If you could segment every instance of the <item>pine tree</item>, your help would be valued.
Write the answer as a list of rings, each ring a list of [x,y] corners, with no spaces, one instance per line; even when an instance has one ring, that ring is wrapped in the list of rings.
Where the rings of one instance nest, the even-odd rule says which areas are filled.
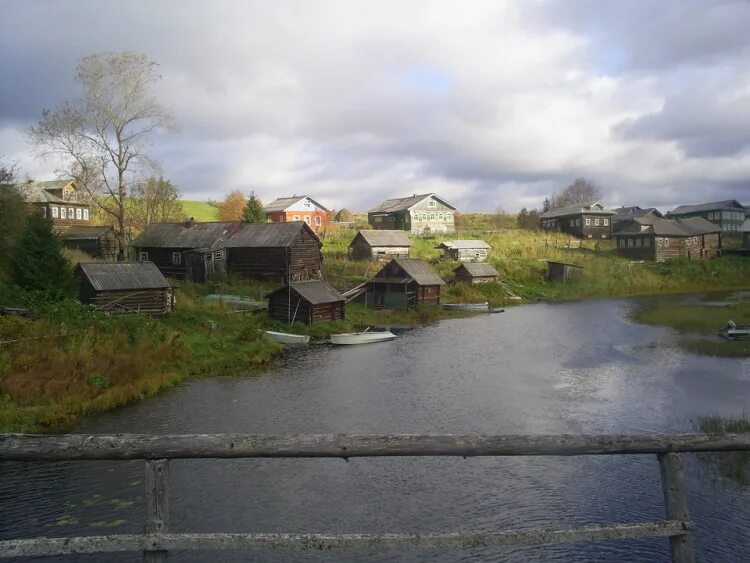
[[[254,191],[252,191],[243,209],[241,219],[245,223],[266,223],[266,215],[264,211],[264,207],[262,202],[256,195]]]
[[[37,290],[42,291],[53,297],[71,296],[73,292],[73,278],[71,265],[62,253],[62,245],[59,238],[53,234],[51,221],[36,213],[32,213],[27,217],[26,228],[20,239],[11,268],[13,283],[26,290]]]

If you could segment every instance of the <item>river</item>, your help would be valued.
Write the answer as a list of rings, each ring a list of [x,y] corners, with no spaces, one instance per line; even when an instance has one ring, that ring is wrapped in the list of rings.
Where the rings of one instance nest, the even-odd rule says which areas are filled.
[[[671,330],[634,324],[626,316],[632,300],[517,306],[499,314],[452,320],[406,332],[394,341],[358,347],[317,347],[289,352],[273,369],[257,377],[215,377],[191,381],[156,398],[84,420],[73,431],[84,433],[142,432],[147,433],[330,433],[644,433],[691,431],[694,418],[708,414],[737,415],[750,410],[750,361],[693,356],[671,346]],[[186,460],[172,462],[170,479],[171,529],[176,532],[337,532],[414,532],[516,528],[656,520],[665,518],[656,456],[605,456],[565,458],[425,458],[329,460]],[[143,523],[142,462],[87,462],[40,464],[6,462],[0,468],[0,538],[141,532]],[[664,561],[670,557],[666,538],[523,548],[489,548],[447,552],[222,552],[220,561],[271,560],[470,561]],[[750,492],[716,477],[694,456],[685,456],[689,506],[696,525],[696,550],[701,561],[741,561],[750,553]],[[57,560],[139,561],[138,554]],[[175,560],[201,561],[218,557],[207,553],[176,553]]]

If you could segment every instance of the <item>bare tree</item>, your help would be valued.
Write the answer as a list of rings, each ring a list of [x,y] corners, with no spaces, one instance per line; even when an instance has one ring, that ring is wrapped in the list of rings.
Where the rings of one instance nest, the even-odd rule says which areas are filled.
[[[582,177],[576,179],[573,183],[565,188],[560,194],[556,194],[552,196],[551,207],[559,207],[581,203],[587,203],[599,200],[602,196],[600,188],[592,181]]]
[[[183,218],[184,213],[179,190],[170,180],[153,176],[144,181],[133,183],[130,193],[129,210],[130,222],[135,229],[141,230],[153,223],[175,222]]]
[[[152,165],[147,153],[149,137],[156,129],[172,127],[172,119],[151,92],[152,86],[160,79],[156,63],[143,54],[124,52],[93,54],[82,58],[77,68],[77,80],[83,88],[82,97],[66,102],[54,111],[45,109],[38,124],[27,130],[27,137],[40,155],[55,155],[61,159],[65,175],[70,177],[91,196],[92,201],[113,218],[120,242],[124,247],[127,207],[128,183],[135,174],[142,173]]]

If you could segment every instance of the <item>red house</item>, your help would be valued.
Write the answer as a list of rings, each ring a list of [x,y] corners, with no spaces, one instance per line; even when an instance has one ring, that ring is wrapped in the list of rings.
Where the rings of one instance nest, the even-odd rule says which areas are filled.
[[[329,210],[308,196],[296,196],[276,199],[264,208],[267,220],[275,222],[305,221],[316,233],[326,229],[328,222],[328,216]]]

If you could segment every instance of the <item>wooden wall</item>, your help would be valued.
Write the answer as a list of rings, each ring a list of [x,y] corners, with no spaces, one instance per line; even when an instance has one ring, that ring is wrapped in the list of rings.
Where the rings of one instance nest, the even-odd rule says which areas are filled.
[[[313,324],[321,322],[341,320],[345,319],[345,305],[344,301],[338,302],[313,305],[292,290],[290,297],[283,291],[274,292],[269,298],[268,311],[269,318],[288,323],[292,318],[296,322],[302,322],[308,324]]]
[[[165,288],[142,290],[105,291],[96,291],[84,276],[79,276],[79,297],[81,302],[89,304],[102,311],[114,316],[129,314],[142,314],[152,317],[159,317],[163,316],[172,310],[172,293],[170,288]]]

